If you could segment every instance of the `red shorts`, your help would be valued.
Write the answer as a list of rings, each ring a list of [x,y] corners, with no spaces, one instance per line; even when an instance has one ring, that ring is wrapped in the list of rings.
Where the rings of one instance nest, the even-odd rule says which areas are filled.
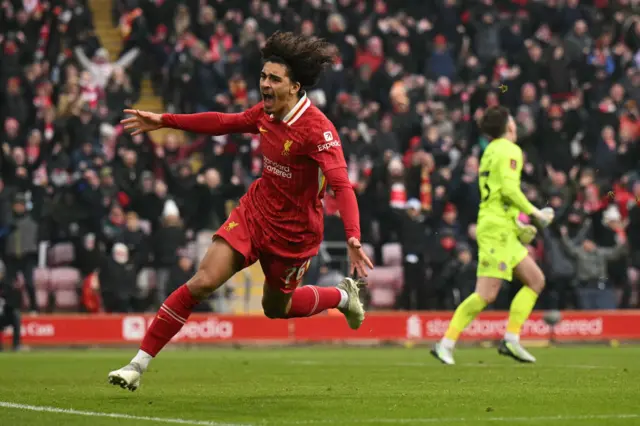
[[[265,276],[265,281],[271,287],[285,293],[290,293],[299,285],[310,264],[311,258],[307,256],[298,257],[293,253],[289,256],[275,255],[271,249],[272,241],[263,231],[263,227],[252,217],[241,203],[231,213],[227,220],[214,235],[214,238],[218,237],[224,239],[230,246],[244,257],[244,269],[259,260]]]

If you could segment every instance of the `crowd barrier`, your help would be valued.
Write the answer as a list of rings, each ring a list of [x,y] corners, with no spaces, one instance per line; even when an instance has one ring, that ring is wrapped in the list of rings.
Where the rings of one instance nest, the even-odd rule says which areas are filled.
[[[174,337],[173,342],[190,344],[211,343],[295,343],[333,341],[351,343],[369,341],[433,341],[441,337],[448,325],[451,314],[447,312],[401,312],[379,313],[369,313],[362,327],[356,331],[349,329],[342,315],[329,314],[291,320],[270,320],[263,316],[196,314],[191,316],[179,334]],[[120,315],[102,314],[94,315],[73,314],[69,315],[25,315],[22,319],[22,330],[23,344],[30,346],[66,346],[119,345],[134,344],[140,341],[155,316],[148,314],[137,314]],[[534,313],[523,327],[522,338],[537,340],[575,341],[640,340],[640,311],[593,311],[589,312],[567,311],[562,313],[561,321],[552,329],[544,320],[543,313]],[[460,338],[469,341],[486,341],[500,339],[506,327],[506,312],[487,312],[478,317]],[[3,340],[9,344],[12,332],[11,328],[5,330]]]

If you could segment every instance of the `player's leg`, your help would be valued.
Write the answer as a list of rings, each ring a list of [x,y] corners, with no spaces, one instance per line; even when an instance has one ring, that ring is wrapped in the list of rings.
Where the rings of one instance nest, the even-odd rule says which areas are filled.
[[[328,309],[337,308],[344,314],[351,328],[358,329],[364,320],[364,309],[359,297],[359,290],[362,283],[350,278],[345,278],[335,287],[321,287],[309,285],[297,288],[310,264],[310,260],[288,259],[272,256],[264,256],[261,260],[261,264],[265,273],[265,282],[262,303],[265,315],[270,318],[286,318],[305,317],[315,315]]]
[[[444,336],[439,343],[434,346],[431,354],[445,364],[454,364],[453,353],[456,342],[464,330],[485,307],[494,301],[500,290],[503,280],[511,281],[512,275],[511,263],[512,255],[507,244],[509,237],[508,232],[498,232],[489,230],[484,232],[480,231],[477,233],[478,239],[478,251],[479,255],[477,273],[477,279],[475,291],[458,306]]]
[[[430,353],[446,365],[454,365],[453,351],[458,340],[461,334],[478,315],[491,303],[495,300],[500,290],[503,279],[499,278],[484,276],[478,276],[474,293],[467,297],[457,308],[451,320],[448,328],[444,336],[439,343],[435,345]]]
[[[139,351],[127,366],[109,373],[109,382],[134,391],[139,386],[141,374],[147,369],[150,362],[162,349],[181,329],[189,317],[194,307],[232,277],[237,271],[241,270],[244,261],[243,257],[224,240],[220,238],[216,238],[208,249],[195,275],[184,285],[180,287],[170,294],[161,306],[157,314],[143,338]]]
[[[515,266],[514,272],[523,285],[514,298],[511,304],[505,336],[499,347],[499,353],[505,355],[509,356],[521,362],[535,362],[535,358],[529,352],[524,349],[520,343],[520,333],[523,325],[532,312],[539,295],[545,287],[545,278],[543,273],[531,256],[527,255]]]
[[[233,211],[226,223],[219,229],[200,264],[196,274],[184,285],[180,287],[170,294],[161,306],[157,314],[143,338],[139,351],[128,365],[120,369],[113,371],[108,375],[110,383],[129,389],[133,391],[139,386],[141,374],[146,370],[150,362],[158,353],[180,330],[187,320],[195,306],[227,281],[236,273],[244,267],[254,263],[256,259],[251,238],[251,230],[248,228],[243,209],[239,207]]]

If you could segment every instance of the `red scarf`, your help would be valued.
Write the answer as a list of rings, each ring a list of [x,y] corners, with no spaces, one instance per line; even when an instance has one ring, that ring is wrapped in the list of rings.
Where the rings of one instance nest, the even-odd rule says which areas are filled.
[[[421,172],[420,198],[422,209],[426,211],[431,211],[432,207],[432,187],[430,179],[430,173],[429,169],[425,166],[423,166]]]
[[[405,186],[403,182],[399,182],[391,184],[390,199],[390,203],[391,207],[401,209],[405,207],[407,199],[407,195]]]

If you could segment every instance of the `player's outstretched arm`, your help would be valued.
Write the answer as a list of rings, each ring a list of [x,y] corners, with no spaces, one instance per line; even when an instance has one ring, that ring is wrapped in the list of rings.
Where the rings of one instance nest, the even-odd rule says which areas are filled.
[[[162,128],[172,128],[190,132],[214,135],[221,135],[233,133],[258,133],[256,122],[262,109],[262,105],[257,105],[252,108],[241,113],[230,114],[214,112],[187,114],[160,114],[144,111],[126,109],[123,113],[133,115],[121,121],[127,131],[131,131],[133,135],[153,131]]]
[[[335,168],[325,172],[325,177],[328,183],[334,191],[339,210],[344,226],[347,239],[348,251],[350,262],[350,274],[357,272],[359,277],[366,277],[368,274],[367,269],[373,269],[373,264],[362,248],[360,241],[359,211],[355,194],[353,189],[349,181],[346,168]]]

